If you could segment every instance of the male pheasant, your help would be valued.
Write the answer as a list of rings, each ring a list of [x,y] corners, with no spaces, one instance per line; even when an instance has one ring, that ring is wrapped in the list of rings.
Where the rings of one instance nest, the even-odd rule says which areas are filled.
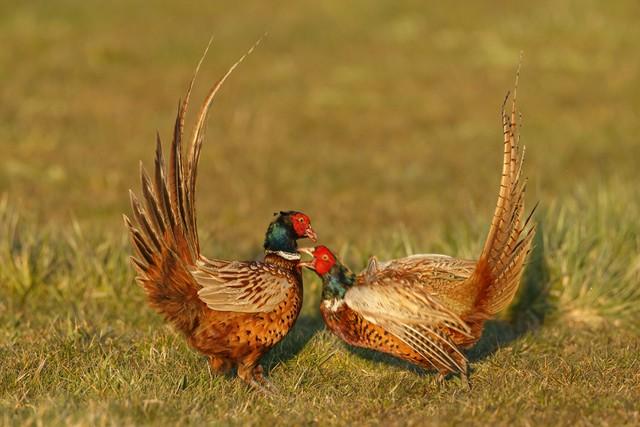
[[[299,264],[313,270],[323,279],[321,313],[328,328],[349,344],[384,352],[426,368],[439,370],[439,380],[451,372],[460,372],[463,380],[467,381],[467,359],[459,349],[470,347],[478,341],[482,333],[484,322],[509,305],[517,291],[527,256],[531,249],[535,226],[530,224],[531,214],[523,222],[525,183],[521,181],[522,162],[517,145],[516,96],[514,92],[510,118],[505,111],[506,98],[502,110],[504,137],[504,160],[498,200],[490,230],[478,261],[459,259],[443,255],[420,254],[381,263],[371,257],[366,269],[357,276],[337,260],[333,253],[323,246],[298,250],[312,255],[313,259]]]
[[[211,102],[226,79],[251,50],[237,61],[209,92],[198,115],[187,164],[182,161],[182,147],[184,120],[192,87],[202,59],[197,67],[184,101],[179,107],[174,129],[167,175],[159,136],[157,142],[154,179],[150,178],[141,165],[142,202],[130,191],[133,218],[123,217],[129,231],[135,255],[131,259],[137,273],[137,280],[145,290],[150,306],[184,334],[190,346],[208,357],[211,368],[219,374],[237,366],[237,375],[250,385],[263,390],[267,383],[259,359],[286,335],[298,317],[302,300],[302,278],[298,263],[297,240],[305,237],[315,241],[316,236],[306,215],[295,211],[279,212],[268,228],[264,242],[265,256],[262,262],[249,261],[245,262],[208,259],[201,254],[197,229],[195,206],[195,194],[197,167],[204,136],[205,121]]]

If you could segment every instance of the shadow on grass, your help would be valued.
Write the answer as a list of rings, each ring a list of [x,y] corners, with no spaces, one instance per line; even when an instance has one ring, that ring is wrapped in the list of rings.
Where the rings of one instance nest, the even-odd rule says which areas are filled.
[[[301,315],[296,322],[294,327],[283,341],[271,350],[265,357],[262,362],[266,372],[270,372],[274,367],[281,363],[285,363],[294,358],[307,344],[317,332],[324,328],[323,322],[319,315],[313,316],[308,316]]]
[[[346,349],[353,354],[366,360],[383,364],[387,366],[394,367],[409,371],[421,376],[429,375],[431,372],[417,366],[413,364],[383,353],[372,350],[354,347],[344,343]]]
[[[504,320],[498,319],[486,322],[482,337],[478,343],[467,352],[470,362],[474,362],[489,357],[499,349],[518,339],[525,334],[541,326],[552,307],[548,300],[549,282],[549,274],[544,251],[544,242],[543,223],[539,222],[537,226],[537,230],[527,268],[523,277],[519,292],[507,312]]]

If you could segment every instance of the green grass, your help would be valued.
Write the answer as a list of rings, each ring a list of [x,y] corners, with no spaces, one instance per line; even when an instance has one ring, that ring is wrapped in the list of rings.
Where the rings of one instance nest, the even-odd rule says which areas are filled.
[[[378,423],[537,423],[590,424],[605,420],[613,424],[638,422],[640,339],[636,328],[640,319],[637,265],[640,229],[637,224],[616,228],[626,217],[618,203],[603,191],[596,194],[597,206],[582,210],[593,195],[584,195],[540,216],[543,233],[528,271],[515,319],[491,322],[481,343],[471,351],[473,390],[467,393],[457,378],[438,386],[435,377],[375,353],[348,348],[323,328],[317,311],[319,283],[307,276],[305,308],[292,334],[265,359],[269,375],[282,391],[270,399],[251,393],[240,380],[211,376],[204,359],[187,348],[182,339],[145,307],[141,290],[132,283],[132,273],[125,260],[129,249],[123,238],[91,238],[78,229],[43,231],[19,222],[4,206],[1,237],[5,244],[0,252],[2,292],[1,319],[0,407],[6,424],[29,423],[133,424],[219,421],[230,424],[319,423],[325,424]],[[627,212],[638,208],[637,194],[627,194]],[[616,259],[630,260],[634,255],[636,261],[625,271]],[[602,247],[604,254],[597,256],[583,246]],[[360,264],[353,250],[346,254],[355,266]],[[587,293],[577,281],[582,279],[590,285]],[[403,249],[391,250],[388,255],[405,255]],[[579,235],[586,226],[592,226],[588,236]],[[434,245],[446,248],[450,243],[444,239]],[[582,214],[575,223],[564,220]]]
[[[546,1],[516,6],[504,1],[445,9],[417,2],[300,2],[270,6],[257,1],[225,5],[189,1],[150,6],[141,2],[81,3],[63,0],[0,4],[0,196],[0,323],[0,423],[7,425],[97,425],[201,423],[239,425],[323,424],[631,425],[640,423],[640,330],[640,213],[638,119],[640,56],[633,54],[639,34],[637,2]],[[488,327],[479,345],[471,351],[473,389],[468,393],[456,378],[438,386],[434,376],[375,353],[351,349],[324,330],[317,308],[320,286],[315,276],[305,275],[305,308],[292,333],[264,361],[271,378],[282,391],[270,399],[252,393],[236,379],[212,377],[204,361],[146,306],[127,260],[129,250],[120,215],[128,210],[127,189],[137,189],[137,161],[151,162],[155,129],[168,139],[177,102],[211,33],[216,37],[192,98],[198,102],[209,85],[266,30],[270,35],[228,81],[212,109],[199,177],[198,212],[205,254],[228,258],[256,258],[272,211],[297,208],[309,214],[322,242],[336,249],[357,270],[372,253],[383,259],[413,252],[441,252],[470,258],[478,255],[495,202],[501,157],[500,102],[512,84],[520,50],[525,51],[518,99],[523,112],[530,202],[540,200],[539,235],[516,303]]]

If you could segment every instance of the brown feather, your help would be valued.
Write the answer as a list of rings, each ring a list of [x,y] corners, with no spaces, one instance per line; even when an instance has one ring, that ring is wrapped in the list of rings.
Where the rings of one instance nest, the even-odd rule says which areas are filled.
[[[350,344],[388,353],[426,368],[435,368],[443,374],[457,371],[466,377],[467,361],[460,349],[476,344],[482,333],[484,322],[509,304],[517,291],[535,232],[535,226],[531,224],[534,209],[524,222],[526,181],[522,179],[523,161],[518,145],[519,136],[516,120],[516,97],[519,72],[518,70],[510,115],[505,112],[509,94],[503,102],[501,116],[504,136],[502,172],[496,206],[487,237],[478,261],[458,259],[443,255],[420,254],[381,263],[372,257],[366,269],[357,276],[355,283],[346,290],[342,299],[331,297],[324,300],[321,309],[325,321],[330,329]]]
[[[157,138],[153,181],[141,165],[140,170],[143,205],[131,191],[130,198],[134,221],[124,216],[125,224],[129,231],[134,254],[131,260],[137,273],[137,280],[144,288],[150,305],[186,336],[191,346],[209,357],[211,368],[221,372],[236,364],[239,376],[253,384],[262,377],[258,364],[260,357],[287,334],[298,316],[302,301],[302,281],[296,260],[287,260],[276,255],[267,255],[263,263],[216,260],[210,260],[201,255],[196,223],[195,194],[198,162],[203,141],[206,117],[213,99],[231,73],[255,47],[255,45],[236,62],[210,90],[198,115],[187,164],[183,163],[182,143],[184,136],[184,121],[193,85],[204,56],[199,61],[183,102],[178,107],[169,154],[169,161],[166,165],[159,134]]]

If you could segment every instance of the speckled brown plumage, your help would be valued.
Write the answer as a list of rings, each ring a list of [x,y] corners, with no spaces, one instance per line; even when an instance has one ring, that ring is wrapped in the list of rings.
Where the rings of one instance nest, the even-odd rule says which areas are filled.
[[[442,372],[448,372],[448,365],[432,359],[427,359],[413,348],[395,335],[381,327],[367,320],[360,314],[344,304],[333,311],[323,304],[320,308],[323,319],[328,328],[335,334],[350,345],[369,349],[389,354],[427,369],[435,369]],[[452,356],[461,366],[466,367],[466,359],[455,352]]]
[[[506,307],[512,300],[518,288],[527,256],[531,249],[535,228],[530,221],[531,215],[523,219],[525,183],[521,179],[522,161],[517,144],[516,97],[514,92],[511,114],[502,111],[504,138],[504,161],[498,199],[491,227],[478,261],[453,258],[445,255],[421,254],[384,262],[372,257],[366,269],[357,275],[339,262],[331,251],[323,246],[299,250],[313,255],[313,260],[300,264],[314,270],[323,280],[321,311],[327,327],[347,343],[387,353],[421,366],[439,371],[441,378],[449,372],[460,372],[466,381],[467,361],[461,350],[475,344],[481,336],[485,321]]]
[[[209,356],[211,367],[219,373],[224,373],[237,364],[238,374],[241,378],[251,377],[249,370],[254,369],[257,377],[261,377],[261,369],[257,363],[262,356],[285,337],[294,324],[300,312],[303,294],[302,281],[299,269],[296,268],[297,261],[284,260],[276,255],[267,255],[263,263],[253,262],[249,263],[251,268],[267,268],[271,274],[284,278],[294,284],[285,294],[283,298],[273,310],[267,312],[251,313],[219,312],[203,307],[198,325],[187,334],[187,340],[193,348]]]
[[[190,346],[207,356],[212,370],[222,373],[237,366],[238,376],[251,385],[260,388],[266,384],[259,361],[262,356],[285,337],[296,321],[302,304],[302,279],[299,266],[296,240],[305,237],[316,239],[308,217],[302,213],[293,211],[279,212],[269,226],[265,239],[265,256],[263,261],[231,261],[205,258],[200,252],[195,210],[195,192],[198,161],[204,136],[204,124],[210,104],[221,85],[246,54],[236,63],[210,91],[198,115],[187,162],[182,161],[182,145],[184,121],[193,80],[176,117],[167,175],[161,144],[158,137],[153,180],[141,166],[142,202],[131,192],[132,220],[125,216],[135,254],[131,259],[137,271],[137,281],[143,286],[151,306],[184,334]]]

